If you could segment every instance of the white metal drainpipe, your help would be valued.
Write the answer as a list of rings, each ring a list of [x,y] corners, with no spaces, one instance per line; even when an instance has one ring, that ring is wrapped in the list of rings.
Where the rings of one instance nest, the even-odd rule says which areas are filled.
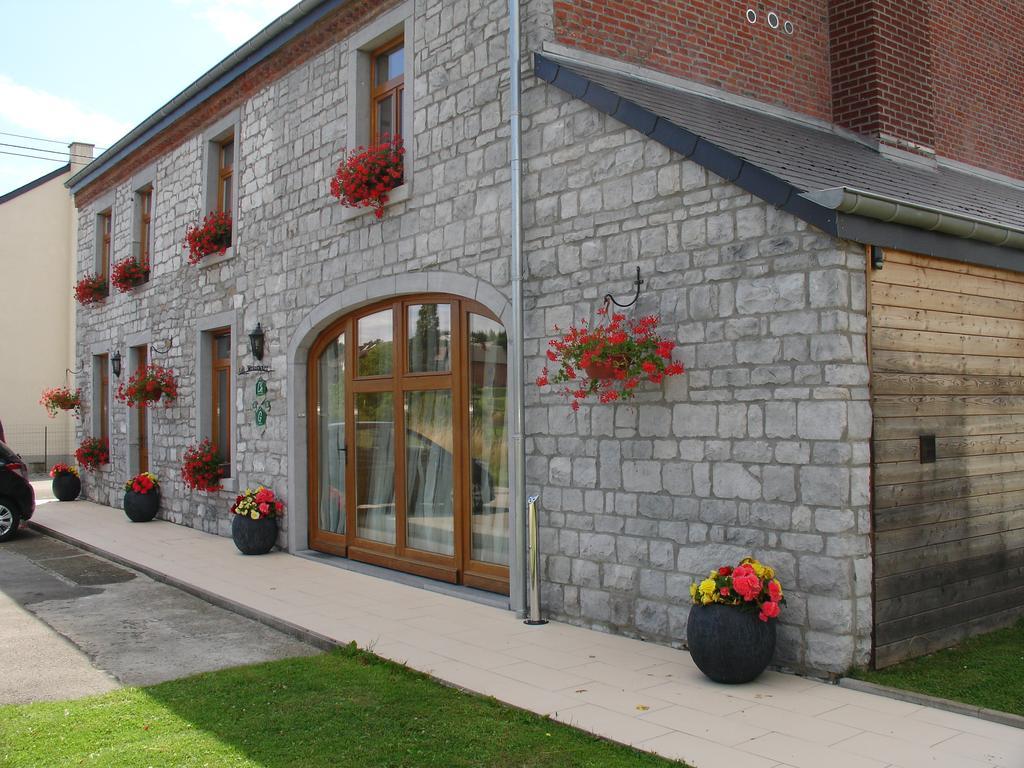
[[[519,0],[509,0],[509,56],[511,208],[511,299],[512,307],[510,391],[511,459],[514,484],[511,502],[513,513],[510,517],[513,552],[510,573],[510,591],[511,605],[523,618],[527,607],[527,561],[525,519],[526,486],[525,469],[524,406],[523,285],[521,155],[520,95],[521,87],[520,69],[521,63],[520,8]]]

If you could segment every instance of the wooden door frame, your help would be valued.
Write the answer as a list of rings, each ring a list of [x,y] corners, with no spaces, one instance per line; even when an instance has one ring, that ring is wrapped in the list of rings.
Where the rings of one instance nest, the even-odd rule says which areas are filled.
[[[311,548],[444,581],[464,584],[505,594],[509,593],[509,567],[471,560],[471,482],[468,407],[470,399],[469,380],[469,313],[477,314],[502,325],[500,319],[478,302],[451,294],[425,293],[393,297],[370,304],[338,318],[317,335],[307,358],[307,402],[310,415],[307,425],[307,470],[308,544]],[[451,392],[452,413],[453,553],[452,557],[406,547],[404,407],[405,393],[441,389]],[[347,455],[356,448],[353,412],[356,393],[392,392],[395,463],[395,541],[393,546],[356,537],[355,477],[357,457]],[[345,439],[347,448],[345,456],[345,535],[319,531],[320,418],[316,408],[320,400],[319,362],[323,353],[341,334],[345,334]],[[408,373],[408,306],[426,303],[448,304],[451,308],[450,366],[447,372]],[[389,377],[359,377],[357,367],[357,320],[388,309],[392,310],[392,372]]]

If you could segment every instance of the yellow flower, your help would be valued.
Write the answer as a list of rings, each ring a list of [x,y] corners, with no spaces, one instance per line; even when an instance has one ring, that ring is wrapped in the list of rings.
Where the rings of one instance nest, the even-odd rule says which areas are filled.
[[[766,571],[765,567],[756,560],[751,560],[750,564],[754,571],[756,575],[759,579],[764,579]]]
[[[696,600],[698,590],[698,586],[696,582],[691,584],[690,591],[691,600]]]
[[[255,520],[258,520],[260,516],[258,511],[254,510],[251,514],[251,518]]]
[[[713,596],[717,588],[715,580],[712,578],[708,578],[701,582],[699,586],[699,590],[702,596],[706,598]]]

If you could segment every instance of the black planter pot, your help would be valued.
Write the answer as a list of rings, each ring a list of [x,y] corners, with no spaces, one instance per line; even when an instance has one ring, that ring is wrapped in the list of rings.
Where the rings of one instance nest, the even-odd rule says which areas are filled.
[[[750,682],[763,672],[773,657],[776,643],[776,628],[774,620],[760,621],[757,612],[726,605],[713,604],[705,606],[691,606],[687,625],[687,644],[694,663],[707,677],[719,683],[736,684]]]
[[[159,508],[160,500],[159,490],[155,489],[148,494],[140,494],[133,491],[126,491],[124,499],[124,512],[132,522],[147,522],[153,520],[156,516]]]
[[[69,472],[63,472],[56,475],[52,480],[52,490],[56,498],[62,502],[76,500],[81,491],[81,482],[78,476]]]
[[[247,555],[255,555],[266,554],[274,547],[277,537],[277,522],[275,517],[264,517],[257,520],[241,515],[235,514],[232,523],[232,538],[239,551]]]

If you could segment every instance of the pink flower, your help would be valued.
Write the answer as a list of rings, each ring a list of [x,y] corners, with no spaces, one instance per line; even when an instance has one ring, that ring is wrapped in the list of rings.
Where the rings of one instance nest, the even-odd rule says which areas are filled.
[[[779,614],[780,610],[778,602],[767,602],[762,605],[759,615],[760,621],[766,621],[771,618],[776,618]]]

